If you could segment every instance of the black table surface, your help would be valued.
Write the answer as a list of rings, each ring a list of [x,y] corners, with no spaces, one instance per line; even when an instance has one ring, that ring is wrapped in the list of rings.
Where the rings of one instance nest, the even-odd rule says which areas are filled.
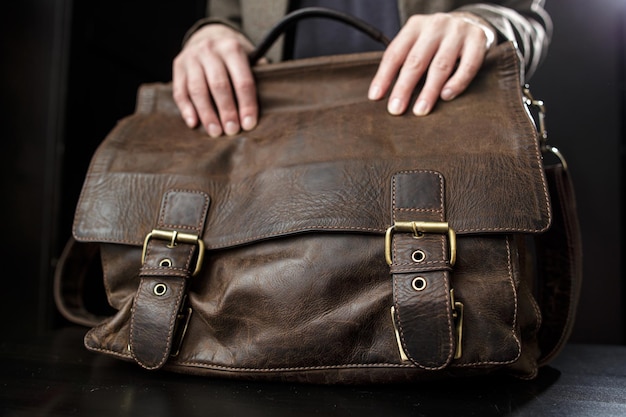
[[[0,416],[109,416],[113,417],[204,416],[383,416],[490,416],[501,415],[546,416],[626,416],[626,346],[585,345],[569,344],[550,366],[542,368],[538,378],[532,381],[520,381],[507,378],[487,378],[398,385],[364,386],[327,386],[233,381],[175,374],[162,371],[146,371],[133,364],[89,352],[82,347],[83,328],[70,327],[58,330],[45,337],[29,341],[11,340],[0,342]]]

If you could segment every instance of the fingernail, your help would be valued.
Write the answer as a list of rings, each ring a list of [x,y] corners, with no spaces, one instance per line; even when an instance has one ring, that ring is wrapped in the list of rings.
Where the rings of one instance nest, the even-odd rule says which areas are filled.
[[[449,88],[447,88],[443,90],[441,94],[441,98],[444,100],[451,100],[455,98],[455,96],[453,90]]]
[[[251,130],[255,127],[257,122],[255,118],[251,116],[247,116],[243,119],[242,124],[242,128],[247,131]]]
[[[418,116],[424,116],[428,114],[429,108],[428,103],[424,100],[419,100],[416,104],[414,108],[414,114]]]
[[[222,131],[219,125],[213,123],[208,125],[207,130],[210,137],[216,138],[222,135]]]
[[[189,128],[193,128],[195,124],[195,119],[193,117],[189,116],[185,118],[185,122]]]
[[[395,98],[390,101],[388,108],[388,112],[393,115],[400,115],[402,112],[402,104],[400,99],[399,98]]]
[[[376,85],[372,85],[369,90],[368,93],[368,99],[371,100],[378,100],[380,97],[380,88]]]
[[[239,131],[239,127],[235,122],[231,121],[230,121],[226,123],[224,130],[226,134],[230,136],[233,135],[237,134]]]

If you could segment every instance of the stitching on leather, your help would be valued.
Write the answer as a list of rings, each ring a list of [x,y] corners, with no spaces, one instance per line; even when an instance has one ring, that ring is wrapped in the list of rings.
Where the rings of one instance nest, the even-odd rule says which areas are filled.
[[[522,351],[521,343],[515,331],[517,323],[518,299],[512,273],[511,258],[511,254],[509,242],[509,238],[505,237],[507,252],[507,258],[509,275],[508,279],[511,285],[513,291],[514,311],[513,323],[511,327],[511,334],[512,334],[517,346],[517,354],[513,359],[504,361],[489,361],[461,363],[456,363],[452,366],[463,367],[469,367],[485,365],[505,365],[515,363],[520,358]]]
[[[253,236],[248,238],[225,241],[226,242],[211,245],[207,244],[205,248],[215,250],[224,249],[241,244],[252,243],[258,240],[263,240],[269,238],[279,237],[281,238],[298,233],[305,233],[312,230],[323,231],[351,231],[373,233],[379,234],[384,233],[386,229],[379,228],[357,227],[338,227],[313,225],[305,228],[299,227],[283,230],[277,233],[269,233]],[[515,232],[522,233],[536,233],[537,231],[533,229],[488,228],[474,229],[466,229],[460,228],[455,230],[457,235],[473,233],[511,233]],[[143,246],[143,241],[136,240],[118,239],[96,237],[81,237],[76,239],[80,242],[108,243],[115,244],[125,244],[135,246]]]
[[[199,236],[202,231],[208,211],[210,200],[207,194],[203,192],[195,190],[177,189],[173,189],[166,192],[163,201],[157,225],[157,228],[166,227],[175,229],[194,230]],[[164,218],[167,211],[166,209],[169,203],[170,196],[176,193],[188,193],[202,196],[204,201],[201,213],[197,220],[196,226],[190,226],[169,224],[164,222]],[[192,246],[187,252],[187,257],[184,268],[168,268],[169,271],[181,271],[189,275],[193,258],[195,246]],[[147,267],[145,271],[153,271],[152,273],[156,275],[165,275],[167,272],[159,273],[157,272],[157,268]],[[149,252],[150,248],[149,245],[147,253]]]
[[[158,225],[162,227],[168,227],[178,229],[193,230],[200,234],[202,230],[201,230],[208,211],[209,199],[206,193],[197,190],[177,189],[171,189],[166,192],[160,212],[158,220]],[[176,193],[186,193],[199,195],[204,198],[204,202],[201,217],[195,227],[186,225],[177,225],[166,223],[164,220],[170,197]]]
[[[164,276],[171,277],[177,280],[169,284],[174,289],[176,289],[176,298],[173,303],[166,303],[165,307],[168,307],[169,319],[169,324],[167,330],[167,339],[161,357],[155,365],[147,366],[140,361],[136,356],[135,349],[131,349],[131,356],[143,367],[149,369],[158,369],[166,362],[170,353],[177,316],[181,306],[182,297],[185,292],[185,283],[184,278],[189,275],[191,262],[195,249],[195,245],[188,245],[186,249],[187,257],[185,265],[185,269],[179,268],[170,268],[168,274],[168,270],[151,267],[141,268],[140,275],[145,271],[150,272],[152,276]],[[180,190],[169,190],[164,197],[157,225],[157,227],[168,226],[163,222],[170,196],[176,193],[185,192],[204,196],[204,202],[201,215],[197,220],[196,227],[190,229],[200,232],[205,220],[208,208],[209,200],[205,193],[196,191]],[[136,316],[136,305],[141,302],[145,296],[144,291],[148,291],[147,286],[151,279],[147,277],[141,279],[131,311],[131,331],[130,340],[131,348],[135,343],[134,339]],[[173,276],[172,271],[181,272],[186,276]],[[149,256],[152,245],[148,245],[145,256]],[[173,228],[184,228],[176,224]]]
[[[307,371],[342,369],[367,368],[391,367],[392,368],[411,368],[415,370],[416,366],[408,364],[382,363],[368,364],[356,364],[334,365],[321,366],[303,367],[252,368],[238,367],[232,367],[195,362],[184,361],[182,362],[175,362],[176,365],[190,366],[215,369],[216,370],[243,372],[270,373],[277,372]]]
[[[360,368],[375,368],[380,367],[403,368],[416,368],[416,366],[409,364],[385,363],[361,364],[327,365],[320,366],[302,367],[251,368],[243,367],[232,367],[207,363],[190,361],[174,361],[171,365],[178,366],[189,366],[216,369],[214,370],[264,373],[279,372],[315,370],[349,369]],[[132,359],[131,355],[118,352],[111,349],[97,347],[85,344],[89,350],[116,356],[125,359]]]
[[[136,303],[134,303],[131,312],[131,323],[130,336],[131,354],[138,364],[143,367],[150,370],[160,368],[167,360],[169,356],[171,348],[173,336],[173,331],[185,288],[184,281],[178,282],[179,288],[177,288],[177,296],[173,303],[174,309],[169,309],[169,326],[168,324],[166,343],[161,356],[155,365],[149,366],[145,365],[136,355],[134,345],[135,347],[135,339],[134,341],[136,314],[135,316],[136,305],[143,297],[143,289],[147,287],[149,279],[142,279],[139,288],[136,299]]]
[[[509,274],[509,281],[511,285],[513,292],[514,308],[513,321],[513,325],[511,331],[513,336],[516,341],[518,349],[517,359],[521,356],[522,346],[516,331],[518,319],[518,308],[519,310],[518,292],[513,278],[512,257],[511,255],[510,238],[508,235],[505,239],[506,244],[507,256],[507,262]]]
[[[302,367],[251,368],[247,367],[232,367],[207,363],[190,361],[182,361],[178,362],[174,361],[171,365],[180,366],[190,366],[211,369],[236,372],[249,372],[266,373],[295,371],[345,369],[386,367],[420,369],[420,368],[412,364],[382,363],[366,364],[324,365],[320,366]],[[125,359],[132,359],[131,355],[121,353],[111,349],[91,346],[86,344],[86,346],[89,350],[111,355]],[[465,364],[458,364],[454,363],[449,366],[452,368],[459,368],[474,367],[477,365],[503,365],[515,363],[517,359],[504,362],[485,362],[478,364],[471,363]]]
[[[181,307],[181,303],[183,295],[186,290],[185,281],[180,282],[180,287],[177,293],[177,297],[175,303],[175,308],[171,310],[170,318],[170,322],[168,330],[167,345],[167,349],[163,352],[163,356],[157,367],[161,367],[167,360],[170,354],[174,330],[178,313]]]
[[[439,172],[432,170],[406,170],[395,173],[392,177],[392,223],[396,223],[396,212],[399,211],[440,213],[439,219],[441,221],[444,215],[443,211],[444,204],[443,200],[444,196],[443,181],[443,176]],[[396,199],[397,192],[397,176],[401,174],[417,174],[419,173],[432,174],[437,176],[439,181],[439,209],[407,208],[397,208]],[[392,252],[394,255],[394,259],[397,251],[397,244],[395,239],[392,240]],[[445,243],[446,242],[442,241],[442,248]],[[400,265],[410,265],[408,264],[397,264]]]
[[[436,209],[427,209],[407,208],[395,208],[395,211],[402,212],[423,212],[434,213],[438,213],[442,210]]]
[[[544,198],[543,212],[547,219],[547,226],[538,232],[546,231],[552,222],[552,214],[550,208],[551,205],[549,191],[547,187],[547,183],[543,169],[543,164],[541,154],[538,146],[537,131],[534,127],[534,123],[530,119],[531,117],[528,112],[524,110],[521,88],[501,90],[502,91],[511,91],[514,97],[508,97],[505,101],[511,110],[511,114],[516,115],[522,115],[516,121],[521,123],[523,118],[525,129],[532,131],[532,135],[521,135],[522,140],[526,139],[527,143],[533,150],[534,162],[534,166],[539,172],[539,177],[542,178],[542,186]],[[506,71],[508,66],[513,65],[514,68],[518,66],[517,55],[513,54],[508,59],[513,62],[508,62],[505,60],[500,60],[498,64],[501,71]],[[532,230],[522,230],[520,231],[532,232]]]
[[[174,268],[162,269],[154,267],[149,268],[142,268],[141,271],[140,276],[146,276],[144,277],[155,276],[169,276],[179,278],[187,278],[189,275],[189,270],[181,268]]]
[[[393,279],[393,285],[394,289],[393,294],[396,314],[398,319],[397,327],[405,354],[416,365],[421,368],[434,371],[443,369],[449,366],[453,353],[452,345],[453,347],[452,324],[450,314],[446,314],[446,318],[448,325],[447,333],[448,335],[448,355],[444,363],[437,367],[426,366],[420,363],[413,357],[410,351],[407,347],[405,333],[402,322],[397,294],[398,283],[399,279]],[[439,181],[439,210],[429,209],[407,209],[407,211],[417,211],[439,213],[439,220],[443,222],[444,216],[444,192],[443,177],[439,172],[430,170],[411,170],[409,171],[401,171],[395,174],[392,178],[392,220],[395,224],[396,218],[396,211],[400,211],[396,208],[397,182],[395,177],[399,174],[428,173],[436,175]],[[444,280],[445,292],[444,297],[447,311],[451,311],[451,300],[445,294],[449,294],[450,289],[449,274],[444,271],[439,272],[444,276]],[[445,239],[441,237],[442,250],[441,254],[445,254]],[[394,256],[397,251],[396,238],[393,241],[393,250]],[[401,270],[395,270],[394,272],[401,272]],[[430,261],[434,264],[439,262]],[[408,264],[399,264],[402,265],[410,265]]]
[[[428,265],[437,266],[449,266],[449,262],[441,260],[442,261],[424,261],[418,264],[413,263],[409,262],[396,263],[394,262],[393,266],[413,266],[412,270],[422,270],[425,265],[428,266]]]
[[[508,279],[511,285],[513,293],[514,310],[513,313],[513,322],[510,330],[517,346],[517,354],[511,360],[503,361],[494,361],[472,362],[464,364],[458,364],[459,367],[465,367],[481,365],[503,365],[515,363],[520,358],[522,351],[521,343],[517,334],[516,333],[517,320],[518,304],[518,297],[513,277],[511,253],[509,241],[509,236],[505,237],[507,256],[507,267],[509,274]]]

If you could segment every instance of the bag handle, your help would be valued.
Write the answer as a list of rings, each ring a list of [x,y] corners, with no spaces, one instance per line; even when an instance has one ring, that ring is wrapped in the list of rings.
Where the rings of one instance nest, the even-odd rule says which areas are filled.
[[[319,7],[309,7],[300,9],[292,12],[283,17],[268,33],[250,54],[249,59],[251,65],[256,64],[260,58],[264,56],[278,38],[294,25],[301,20],[311,18],[325,18],[338,21],[346,24],[359,30],[375,40],[386,46],[391,42],[380,30],[364,21],[351,15],[331,9]]]

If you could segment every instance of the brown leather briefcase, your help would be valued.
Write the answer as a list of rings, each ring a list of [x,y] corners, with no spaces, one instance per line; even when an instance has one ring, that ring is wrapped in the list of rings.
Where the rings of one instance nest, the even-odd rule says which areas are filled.
[[[381,58],[379,53],[333,56],[271,64],[255,68],[261,112],[258,128],[231,138],[210,139],[203,130],[185,127],[166,83],[142,86],[135,113],[119,122],[94,155],[76,211],[73,236],[57,274],[57,305],[68,319],[94,326],[85,337],[86,348],[156,369],[237,378],[333,383],[391,382],[502,373],[531,378],[562,349],[572,325],[580,281],[580,241],[572,188],[564,164],[546,166],[541,152],[549,148],[536,128],[520,82],[520,62],[512,44],[502,44],[490,52],[480,73],[466,92],[452,102],[439,103],[429,117],[390,116],[383,102],[369,102],[365,92]],[[104,319],[91,316],[88,302],[75,296],[81,280],[104,279],[107,298],[116,313]],[[86,274],[85,261],[98,254],[103,277]]]

